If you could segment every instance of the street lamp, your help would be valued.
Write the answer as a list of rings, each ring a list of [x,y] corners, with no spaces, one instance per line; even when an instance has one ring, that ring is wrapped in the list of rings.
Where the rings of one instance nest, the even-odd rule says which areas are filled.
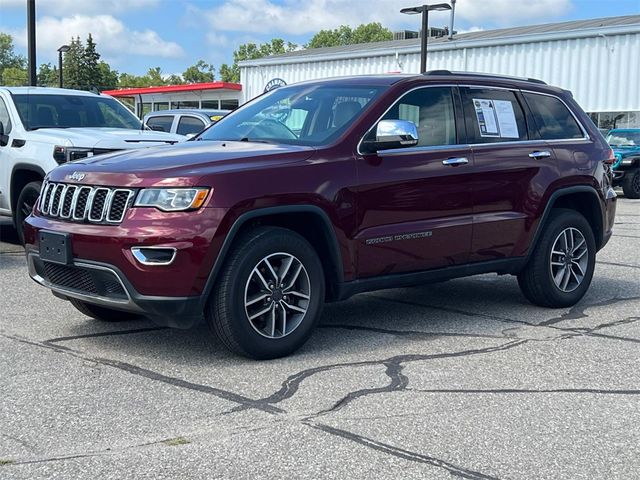
[[[62,72],[63,64],[63,53],[65,53],[69,51],[71,46],[67,45],[63,45],[58,48],[59,57],[58,61],[59,79],[59,87],[62,88],[63,86],[63,70]]]
[[[428,5],[424,5],[416,7],[412,7],[401,9],[401,13],[412,15],[417,14],[422,14],[422,23],[421,46],[421,64],[420,73],[425,73],[426,71],[427,50],[428,28],[428,11],[438,11],[451,10],[451,5],[447,3],[439,3],[441,4]]]

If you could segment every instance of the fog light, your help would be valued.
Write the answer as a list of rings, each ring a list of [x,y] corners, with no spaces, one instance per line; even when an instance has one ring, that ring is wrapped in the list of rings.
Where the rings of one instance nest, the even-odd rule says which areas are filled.
[[[177,250],[172,247],[132,247],[131,251],[135,259],[140,263],[144,265],[156,266],[169,265],[174,261]]]

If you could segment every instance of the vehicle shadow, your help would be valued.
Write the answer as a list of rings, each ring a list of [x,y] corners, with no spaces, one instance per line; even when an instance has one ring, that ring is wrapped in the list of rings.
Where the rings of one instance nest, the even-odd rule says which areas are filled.
[[[317,328],[305,346],[289,358],[273,361],[287,363],[311,359],[332,362],[341,357],[387,357],[401,351],[408,342],[426,343],[448,337],[459,337],[456,341],[462,345],[470,339],[508,339],[503,332],[528,322],[534,326],[567,313],[570,309],[548,309],[530,305],[520,293],[516,281],[511,277],[482,276],[455,280],[440,284],[389,290],[359,295],[346,301],[327,305]],[[159,360],[174,367],[241,365],[254,362],[232,354],[216,339],[211,336],[206,325],[202,324],[188,330],[157,328],[148,319],[114,325],[111,332],[103,327],[97,333],[89,319],[86,323],[78,323],[60,332],[60,336],[81,336],[59,344],[103,357],[138,359],[144,363]],[[627,298],[638,294],[637,283],[603,277],[597,279],[597,285],[575,308],[583,310],[613,297]]]
[[[20,245],[16,231],[11,220],[7,218],[8,219],[0,219],[0,242],[2,242],[18,246]]]

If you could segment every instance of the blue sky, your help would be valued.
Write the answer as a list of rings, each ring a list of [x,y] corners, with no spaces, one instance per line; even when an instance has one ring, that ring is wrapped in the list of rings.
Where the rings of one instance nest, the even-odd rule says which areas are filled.
[[[90,31],[98,42],[98,51],[117,71],[142,74],[150,67],[159,66],[165,74],[179,73],[199,59],[218,65],[231,60],[233,50],[241,43],[266,41],[276,36],[302,45],[317,31],[324,28],[335,28],[341,24],[357,25],[377,20],[392,29],[417,29],[418,17],[398,14],[400,8],[420,4],[421,0],[124,0],[36,0],[38,28],[38,63],[57,62],[57,46],[68,42],[71,36],[79,35],[84,39]],[[611,16],[640,14],[640,0],[457,0],[456,30],[466,31]],[[0,31],[13,34],[18,51],[26,54],[26,0],[0,0]],[[434,13],[429,24],[433,26],[442,26],[448,23],[448,14]]]

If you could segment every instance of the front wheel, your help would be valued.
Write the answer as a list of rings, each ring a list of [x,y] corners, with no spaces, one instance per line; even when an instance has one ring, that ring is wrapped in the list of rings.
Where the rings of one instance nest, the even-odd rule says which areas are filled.
[[[238,354],[255,359],[269,359],[288,355],[302,346],[310,336],[318,320],[324,300],[325,286],[322,265],[313,247],[300,235],[290,230],[273,227],[260,227],[244,235],[233,249],[221,272],[214,291],[206,309],[206,319],[213,332],[228,349]]]
[[[33,181],[24,186],[18,197],[17,203],[15,207],[14,221],[19,241],[22,246],[25,242],[24,235],[24,223],[27,217],[31,214],[40,194],[42,182],[38,181]]]
[[[625,197],[632,199],[640,199],[640,168],[635,168],[637,169],[626,172],[622,180],[622,186]]]
[[[534,304],[546,307],[559,308],[572,306],[580,300],[589,288],[594,273],[596,246],[594,236],[590,225],[584,217],[574,210],[562,209],[554,209],[540,239],[533,252],[526,267],[518,276],[518,283],[525,297]]]

